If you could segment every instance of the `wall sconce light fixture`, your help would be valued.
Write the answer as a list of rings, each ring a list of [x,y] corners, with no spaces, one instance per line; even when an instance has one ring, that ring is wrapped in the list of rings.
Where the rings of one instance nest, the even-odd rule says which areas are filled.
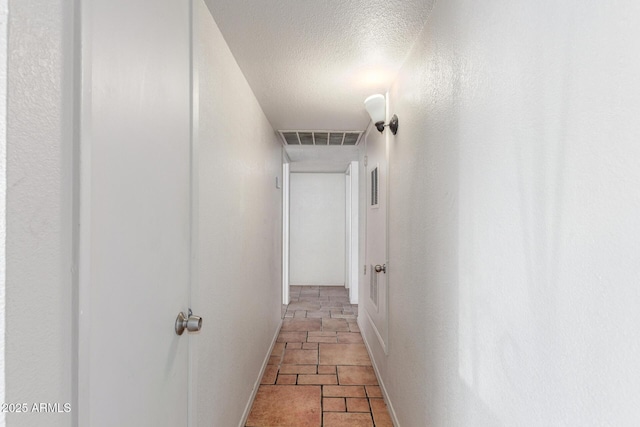
[[[389,123],[385,125],[384,122],[386,115],[386,103],[385,96],[380,94],[370,95],[364,102],[365,107],[378,131],[382,133],[385,126],[389,127],[394,135],[397,133],[398,127],[398,117],[394,114]]]

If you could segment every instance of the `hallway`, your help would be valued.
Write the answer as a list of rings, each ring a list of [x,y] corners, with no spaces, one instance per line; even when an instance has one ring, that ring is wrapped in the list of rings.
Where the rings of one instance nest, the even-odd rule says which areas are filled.
[[[357,305],[350,305],[346,288],[330,286],[292,286],[290,290],[291,302],[288,306],[283,324],[245,427],[302,427],[309,426],[338,427],[393,426],[357,324]]]
[[[0,413],[9,427],[211,427],[368,425],[405,427],[640,426],[640,125],[640,2],[629,0],[617,2],[475,2],[470,0],[334,1],[324,6],[312,1],[277,0],[268,4],[233,0],[0,0],[1,78],[5,92],[0,157],[4,207],[0,230],[5,262],[0,278],[0,402],[70,404],[69,413]],[[296,179],[303,174],[341,174],[346,212],[335,217],[321,213],[331,200],[299,186],[307,209],[298,218],[323,217],[330,224],[352,230],[351,245],[339,238],[340,251],[299,239],[318,253],[299,265],[321,266],[319,254],[346,255],[345,273],[315,281],[295,274],[296,237],[283,223],[296,220]],[[363,102],[371,96],[381,101],[374,119]],[[341,289],[310,286],[349,284],[351,305]],[[317,227],[325,243],[333,234]]]

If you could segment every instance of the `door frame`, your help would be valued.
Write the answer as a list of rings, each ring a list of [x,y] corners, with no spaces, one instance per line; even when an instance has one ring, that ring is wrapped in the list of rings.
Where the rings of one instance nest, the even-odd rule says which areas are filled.
[[[283,148],[282,186],[282,305],[289,305],[290,295],[289,288],[290,282],[289,278],[290,268],[290,162]],[[284,308],[282,315],[284,318]]]
[[[199,137],[199,70],[194,55],[195,37],[196,39],[194,20],[195,0],[189,0],[189,29],[190,37],[189,46],[190,90],[190,187],[190,239],[189,256],[190,260],[189,273],[189,309],[197,313],[201,312],[200,307],[196,306],[199,299],[199,259],[198,255],[199,241]],[[189,361],[188,372],[187,427],[193,427],[197,425],[197,418],[198,363],[198,348],[197,341],[187,334],[188,342],[188,355]]]
[[[358,304],[359,296],[359,255],[360,251],[359,240],[359,199],[360,195],[359,180],[359,161],[351,161],[345,172],[346,188],[345,213],[347,224],[350,224],[350,233],[345,232],[346,237],[345,242],[345,287],[350,290],[350,304]],[[289,289],[290,283],[290,160],[283,149],[282,206],[282,302],[285,306],[289,303],[290,295]]]
[[[351,213],[352,209],[351,200],[351,190],[352,192],[351,183],[351,164],[349,164],[345,172],[345,279],[344,277],[345,286],[349,291],[349,295],[351,295],[351,252],[352,248],[351,243],[351,232],[352,228]]]
[[[351,161],[346,172],[346,225],[346,249],[345,253],[346,259],[346,275],[345,284],[349,284],[350,304],[358,304],[359,298],[359,190],[359,161]]]

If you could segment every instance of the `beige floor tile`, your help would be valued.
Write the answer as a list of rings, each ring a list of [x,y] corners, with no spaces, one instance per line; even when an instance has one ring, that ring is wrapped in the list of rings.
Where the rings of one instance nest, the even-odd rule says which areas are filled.
[[[310,342],[306,342],[308,343],[302,343],[302,344],[301,348],[307,350],[317,350],[318,348],[318,343]]]
[[[277,356],[270,356],[269,360],[268,365],[279,365],[282,358],[281,354]]]
[[[371,385],[365,386],[367,395],[370,398],[383,398],[381,390],[379,386]]]
[[[319,297],[320,295],[321,294],[317,291],[319,290],[303,290],[299,293],[301,297],[306,296]]]
[[[302,349],[303,347],[303,343],[299,342],[287,342],[286,344],[286,348],[289,349]]]
[[[365,397],[365,390],[363,386],[323,386],[323,397]]]
[[[337,338],[334,334],[334,336],[310,336],[307,338],[307,342],[320,343],[337,343]]]
[[[318,374],[336,374],[336,366],[326,365],[319,365],[318,368]]]
[[[394,427],[391,419],[386,405],[383,399],[370,399],[370,403],[376,427]]]
[[[326,289],[324,288],[320,290],[320,295],[329,296],[342,297],[346,297],[347,293],[345,288],[335,287],[331,287],[330,289]]]
[[[346,408],[345,403],[345,398],[322,398],[323,406],[323,411],[328,412],[345,412]]]
[[[344,332],[339,332],[338,331],[337,336],[338,343],[363,343],[363,341],[362,337],[360,333]]]
[[[283,320],[283,321],[281,330],[286,332],[295,331],[320,331],[322,327],[322,319],[314,318],[287,318]],[[334,320],[344,320],[342,319],[331,319]]]
[[[332,412],[323,412],[323,427],[373,427],[373,424],[370,413],[354,413]]]
[[[317,365],[291,365],[281,364],[279,369],[280,374],[317,374]]]
[[[285,343],[281,342],[276,342],[271,353],[271,356],[281,356],[283,352],[285,347]]]
[[[308,333],[308,337],[315,336],[331,337],[335,337],[337,336],[337,332],[335,331],[312,331]]]
[[[321,401],[321,386],[313,386],[261,385],[258,391],[246,424],[247,427],[320,427],[322,422]]]
[[[334,375],[298,375],[298,384],[319,385],[337,385],[337,377],[334,373]]]
[[[306,317],[311,318],[330,318],[331,316],[331,312],[329,311],[307,311],[306,313]]]
[[[319,346],[320,359],[319,364],[324,365],[362,365],[366,366],[371,364],[368,353],[364,344],[329,344],[321,343]]]
[[[300,301],[296,302],[291,302],[287,308],[288,311],[300,311],[298,310],[307,311],[312,311],[319,310],[320,308],[320,303],[318,302],[304,301]]]
[[[283,364],[291,364],[310,365],[318,363],[318,350],[302,350],[286,349],[284,353]]]
[[[274,384],[276,380],[276,378],[278,371],[278,366],[276,365],[268,365],[266,368],[261,381],[261,384]]]
[[[276,384],[281,385],[291,385],[296,384],[297,379],[297,375],[285,375],[281,374],[279,375],[278,375]]]
[[[348,319],[354,319],[357,317],[353,314],[342,314],[344,313],[337,314],[333,314],[333,311],[331,317],[331,318]]]
[[[349,331],[350,329],[348,324],[345,319],[334,319],[322,318],[322,331]]]
[[[307,332],[280,332],[279,336],[278,336],[276,341],[279,342],[306,342],[307,336]]]
[[[373,368],[369,366],[338,366],[338,377],[340,385],[378,385],[378,383]]]
[[[347,408],[347,412],[370,412],[369,404],[368,399],[364,398],[346,398]]]

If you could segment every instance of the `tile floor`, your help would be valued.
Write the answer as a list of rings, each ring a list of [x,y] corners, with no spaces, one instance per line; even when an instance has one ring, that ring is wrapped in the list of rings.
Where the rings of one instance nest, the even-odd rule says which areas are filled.
[[[292,287],[290,291],[291,301],[287,308],[283,324],[246,424],[249,427],[393,427],[365,346],[356,322],[358,306],[349,304],[347,290],[343,287]]]

